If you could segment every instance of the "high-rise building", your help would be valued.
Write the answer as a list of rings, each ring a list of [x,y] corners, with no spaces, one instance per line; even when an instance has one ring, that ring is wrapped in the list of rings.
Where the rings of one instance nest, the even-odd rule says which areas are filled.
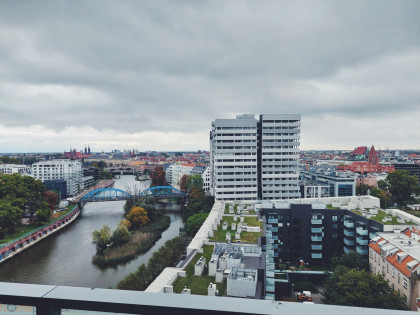
[[[84,189],[84,184],[82,178],[82,164],[78,161],[63,159],[56,159],[58,160],[42,161],[33,164],[32,167],[33,172],[32,173],[33,177],[42,181],[51,180],[55,180],[64,179],[66,182],[67,196],[74,196],[80,191]]]
[[[211,150],[210,154],[211,186],[211,192],[217,200],[246,200],[269,199],[287,199],[300,197],[298,182],[299,172],[299,157],[300,115],[262,114],[256,119],[254,114],[237,115],[236,119],[217,119],[212,122],[212,129],[210,134]]]

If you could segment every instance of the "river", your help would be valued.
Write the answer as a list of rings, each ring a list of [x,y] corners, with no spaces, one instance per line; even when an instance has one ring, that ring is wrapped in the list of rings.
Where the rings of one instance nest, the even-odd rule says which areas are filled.
[[[0,282],[13,282],[73,286],[103,288],[115,288],[117,283],[129,273],[135,271],[141,263],[147,263],[153,253],[168,240],[178,235],[179,229],[183,224],[178,205],[170,203],[163,207],[172,220],[169,228],[163,232],[162,237],[148,252],[139,256],[134,260],[126,264],[102,270],[92,264],[92,258],[96,251],[91,238],[92,232],[101,228],[104,223],[114,229],[122,218],[124,201],[113,201],[111,202],[98,202],[86,204],[82,212],[81,218],[76,220],[68,226],[11,259],[0,264]],[[149,181],[141,182],[135,181],[134,176],[126,175],[116,179],[114,187],[124,190],[135,185],[141,190],[150,185]]]

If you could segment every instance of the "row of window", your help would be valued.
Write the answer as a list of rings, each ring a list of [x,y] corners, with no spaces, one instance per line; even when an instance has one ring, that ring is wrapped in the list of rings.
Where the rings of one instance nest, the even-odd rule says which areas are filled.
[[[254,127],[217,127],[216,130],[255,130],[258,128]]]
[[[255,162],[258,160],[254,159],[216,159],[215,162]]]

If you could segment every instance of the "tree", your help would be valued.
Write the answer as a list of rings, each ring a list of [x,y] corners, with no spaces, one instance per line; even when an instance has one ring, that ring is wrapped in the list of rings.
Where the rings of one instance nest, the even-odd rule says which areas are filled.
[[[166,186],[167,184],[165,177],[165,172],[163,169],[163,167],[156,167],[156,169],[150,175],[152,183],[151,182],[151,187],[158,186]]]
[[[126,243],[130,238],[130,233],[127,227],[123,225],[121,225],[114,230],[111,240],[113,245],[117,245],[119,244]]]
[[[151,281],[150,274],[145,264],[141,264],[136,272],[131,273],[122,280],[118,282],[117,287],[117,289],[126,290],[133,290],[142,291],[146,289],[150,283]]]
[[[325,289],[323,293],[324,297],[324,302],[327,304],[352,306],[374,308],[396,309],[403,310],[407,309],[402,298],[395,292],[391,288],[383,277],[378,275],[374,275],[364,270],[349,269],[344,266],[338,266],[325,282]]]
[[[408,171],[402,170],[397,170],[388,174],[387,178],[387,182],[389,187],[389,191],[390,191],[395,202],[400,205],[406,205],[412,199],[413,199],[412,195],[419,192],[420,189],[418,184],[417,177],[409,175]]]
[[[186,234],[190,236],[194,236],[200,228],[208,216],[208,213],[198,213],[189,217],[186,222],[184,228],[186,232]]]
[[[179,186],[181,191],[185,193],[187,193],[187,180],[189,176],[186,174],[184,174],[181,178],[179,182]]]
[[[140,207],[133,207],[127,216],[127,220],[129,220],[133,227],[137,227],[146,225],[150,220],[148,217],[147,212],[144,208]]]
[[[388,188],[388,183],[384,180],[379,180],[377,183],[378,188],[382,189],[382,190],[386,191],[390,188]]]
[[[12,203],[7,199],[0,199],[0,228],[4,228],[10,225],[17,224],[19,223],[22,216],[23,210],[16,206],[12,205]]]
[[[109,226],[107,225],[103,225],[103,226],[99,231],[95,230],[92,234],[92,244],[95,244],[96,246],[97,253],[102,254],[107,247],[107,245],[111,242],[112,232]]]
[[[43,202],[42,207],[35,211],[37,221],[42,223],[46,223],[50,220],[52,212],[52,211],[49,204],[45,202]]]
[[[191,191],[192,188],[195,187],[199,189],[199,190],[203,190],[203,179],[201,175],[197,174],[188,176],[186,185],[187,187],[187,191]]]
[[[130,221],[126,220],[128,219],[124,219],[122,220],[118,223],[118,227],[122,227],[123,226],[127,228],[128,229],[130,229],[131,225]]]
[[[55,210],[54,209],[59,199],[59,195],[56,192],[52,191],[45,191],[43,195],[44,200],[49,206],[51,210]]]
[[[369,266],[369,262],[367,258],[360,254],[356,252],[351,252],[343,254],[341,257],[334,256],[331,260],[331,264],[333,269],[334,269],[339,266],[339,265],[344,266],[350,269],[363,270],[368,270]]]

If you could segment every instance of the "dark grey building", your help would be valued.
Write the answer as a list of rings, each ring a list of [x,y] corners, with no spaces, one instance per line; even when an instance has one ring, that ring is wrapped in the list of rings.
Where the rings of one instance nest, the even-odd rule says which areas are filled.
[[[54,191],[58,193],[60,197],[60,199],[66,199],[67,197],[67,185],[65,180],[63,179],[59,179],[55,180],[45,180],[43,183],[47,190],[49,190]]]
[[[394,164],[395,169],[398,170],[403,170],[408,171],[409,175],[413,175],[416,176],[419,184],[420,186],[420,165],[412,163],[396,163],[398,164]]]

